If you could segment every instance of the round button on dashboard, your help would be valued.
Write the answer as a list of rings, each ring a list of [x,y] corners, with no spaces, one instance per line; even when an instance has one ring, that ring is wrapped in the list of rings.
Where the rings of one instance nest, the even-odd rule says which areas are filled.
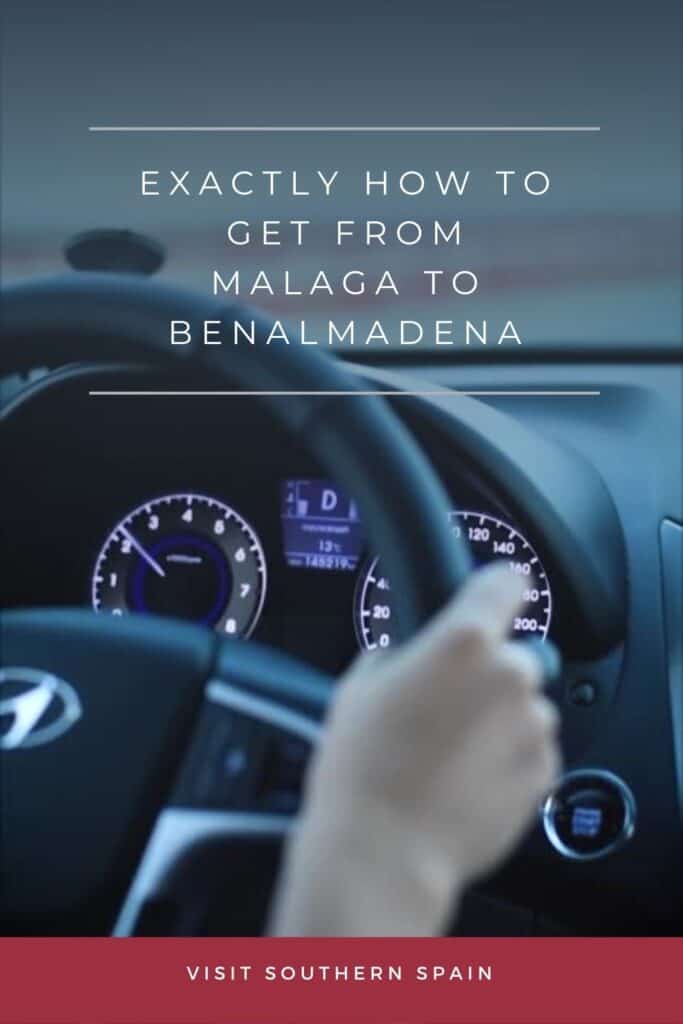
[[[636,806],[632,791],[617,775],[601,769],[584,769],[567,773],[545,801],[542,812],[543,825],[548,839],[554,848],[565,857],[576,860],[588,860],[600,858],[615,851],[631,838],[635,830]]]

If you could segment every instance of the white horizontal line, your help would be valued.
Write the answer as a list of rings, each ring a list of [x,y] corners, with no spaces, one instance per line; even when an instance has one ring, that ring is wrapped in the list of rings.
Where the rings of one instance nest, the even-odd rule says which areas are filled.
[[[577,397],[600,396],[601,390],[459,390],[442,388],[437,390],[416,390],[406,391],[384,390],[322,390],[318,391],[268,390],[144,390],[137,389],[105,390],[91,390],[87,393],[92,397],[195,397],[199,396],[246,397],[306,397],[311,396],[342,397],[378,396],[382,397],[439,396],[458,395],[486,397],[499,396],[550,397]]]
[[[552,126],[542,125],[510,126],[423,126],[405,126],[393,125],[371,126],[365,125],[348,126],[330,125],[326,126],[294,125],[290,126],[242,125],[213,126],[207,125],[174,126],[166,125],[126,125],[122,126],[96,125],[88,127],[89,132],[111,133],[154,132],[179,133],[533,133],[593,133],[602,131],[600,126],[592,125],[585,126],[565,125]]]

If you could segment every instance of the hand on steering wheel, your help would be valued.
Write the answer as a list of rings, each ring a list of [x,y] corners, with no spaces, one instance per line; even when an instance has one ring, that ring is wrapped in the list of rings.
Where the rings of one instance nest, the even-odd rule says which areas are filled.
[[[346,676],[335,695],[324,744],[318,751],[310,771],[302,820],[291,842],[271,928],[278,934],[385,935],[440,934],[463,886],[492,867],[513,848],[558,772],[558,712],[541,693],[541,664],[526,644],[506,640],[521,599],[523,586],[504,566],[494,565],[473,575],[458,596],[413,641],[396,654],[363,656]]]
[[[202,628],[142,615],[114,619],[76,608],[3,612],[1,681],[17,707],[17,693],[53,699],[68,692],[80,714],[55,741],[31,748],[18,742],[3,750],[4,818],[0,870],[5,877],[2,931],[19,933],[132,934],[151,907],[165,906],[162,934],[188,934],[206,928],[200,912],[214,897],[196,892],[208,874],[202,870],[184,895],[175,884],[177,867],[220,839],[221,892],[244,863],[245,838],[282,836],[290,830],[303,764],[320,738],[324,750],[314,772],[301,849],[316,850],[305,837],[325,831],[324,857],[345,824],[352,848],[361,822],[388,859],[384,878],[377,862],[363,883],[363,893],[376,881],[376,920],[310,916],[303,901],[296,912],[284,910],[278,926],[290,930],[432,930],[441,918],[455,873],[462,881],[508,848],[555,763],[541,730],[553,731],[549,713],[533,694],[531,657],[501,642],[518,592],[494,575],[479,577],[468,597],[428,626],[414,645],[349,677],[333,715],[329,753],[320,725],[334,686],[313,669],[254,644],[223,640]],[[268,348],[263,323],[258,346],[228,352],[170,347],[167,324],[180,313],[191,321],[233,320],[241,311],[133,276],[87,273],[13,286],[4,292],[0,374],[79,363],[125,362],[267,393],[272,411],[358,503],[372,550],[380,554],[392,583],[397,631],[404,640],[427,622],[465,580],[471,567],[467,546],[448,529],[449,500],[413,438],[387,404],[362,391],[358,378],[316,350]],[[418,914],[414,887],[405,891],[414,913],[396,904],[395,919],[380,900],[392,878],[406,877],[412,855],[426,901]],[[28,467],[35,435],[20,411],[30,397],[11,403],[2,414],[3,429],[14,428],[8,450],[22,453],[22,466]],[[271,863],[249,889],[267,895],[274,870]],[[542,749],[513,771],[512,764],[527,740]],[[292,893],[304,885],[294,856]],[[391,846],[391,835],[404,844],[404,861]],[[223,933],[242,924],[220,920]],[[330,881],[338,870],[329,859]]]

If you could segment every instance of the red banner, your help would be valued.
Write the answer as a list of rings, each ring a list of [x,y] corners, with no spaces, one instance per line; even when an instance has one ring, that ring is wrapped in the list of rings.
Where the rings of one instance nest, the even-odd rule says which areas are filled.
[[[7,1024],[226,1024],[230,1022],[364,1022],[400,1024],[485,1024],[680,1024],[683,1020],[683,939],[408,939],[404,940],[274,939],[0,939],[0,1023]]]

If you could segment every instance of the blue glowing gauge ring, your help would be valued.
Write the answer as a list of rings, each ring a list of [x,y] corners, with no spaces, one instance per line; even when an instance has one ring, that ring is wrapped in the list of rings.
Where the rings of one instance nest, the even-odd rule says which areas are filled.
[[[92,575],[91,600],[95,611],[117,616],[131,613],[150,613],[184,619],[208,626],[229,637],[247,637],[252,633],[260,616],[265,598],[267,577],[264,552],[256,532],[233,508],[214,498],[197,493],[178,493],[154,498],[140,505],[119,521],[107,537],[97,557]]]

